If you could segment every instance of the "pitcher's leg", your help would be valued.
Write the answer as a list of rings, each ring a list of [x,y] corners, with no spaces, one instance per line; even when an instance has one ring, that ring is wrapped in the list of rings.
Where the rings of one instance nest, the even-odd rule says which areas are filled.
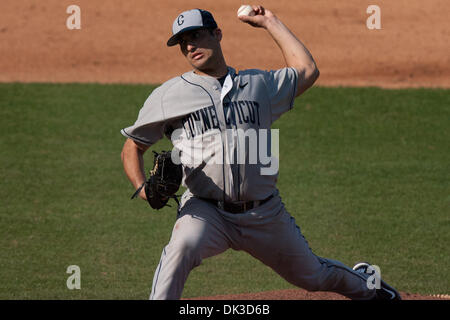
[[[375,294],[375,290],[369,290],[365,277],[338,261],[319,257],[313,253],[295,221],[283,208],[284,212],[281,213],[276,223],[271,223],[267,229],[263,228],[257,229],[251,234],[246,250],[255,257],[270,267],[290,283],[310,291],[329,291],[341,294],[352,299],[371,299]]]
[[[186,281],[191,270],[200,264],[203,259],[216,255],[226,250],[230,247],[229,241],[225,233],[226,228],[222,226],[219,218],[216,213],[207,206],[202,204],[199,200],[192,200],[195,202],[185,206],[176,222],[168,245],[163,250],[160,261],[157,267],[154,275],[150,299],[155,300],[173,300],[180,299]]]

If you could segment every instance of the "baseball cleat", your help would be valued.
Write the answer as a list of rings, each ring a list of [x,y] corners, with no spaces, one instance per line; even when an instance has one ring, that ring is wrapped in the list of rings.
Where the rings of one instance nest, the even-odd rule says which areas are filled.
[[[376,294],[373,300],[401,300],[401,297],[398,291],[384,281],[380,278],[380,288],[376,290]],[[371,275],[374,273],[370,273],[369,274],[368,269],[372,265],[366,262],[362,262],[357,264],[353,267],[353,270],[359,273],[364,274]]]

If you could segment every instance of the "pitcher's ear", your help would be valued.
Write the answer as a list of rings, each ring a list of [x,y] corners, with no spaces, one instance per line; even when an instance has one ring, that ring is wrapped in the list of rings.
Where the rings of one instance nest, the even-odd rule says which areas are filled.
[[[218,41],[221,41],[222,39],[222,30],[220,28],[216,28],[213,32],[214,32],[214,34]]]

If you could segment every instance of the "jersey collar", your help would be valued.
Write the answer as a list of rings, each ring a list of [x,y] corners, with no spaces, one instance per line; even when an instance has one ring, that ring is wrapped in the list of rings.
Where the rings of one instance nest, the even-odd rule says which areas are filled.
[[[190,81],[191,82],[202,86],[206,84],[211,85],[218,85],[219,83],[217,79],[213,77],[208,76],[204,76],[196,74],[192,69],[191,71],[187,72],[182,75],[182,77]],[[233,67],[228,67],[228,72],[227,79],[229,75],[230,77],[233,82],[236,76],[236,71]]]

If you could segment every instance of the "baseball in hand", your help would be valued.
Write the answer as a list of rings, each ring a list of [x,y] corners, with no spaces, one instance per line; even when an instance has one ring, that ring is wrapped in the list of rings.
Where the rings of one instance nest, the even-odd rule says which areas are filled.
[[[255,14],[252,7],[249,5],[243,5],[238,9],[237,14],[238,17],[241,16],[245,15],[250,16],[254,16]]]

